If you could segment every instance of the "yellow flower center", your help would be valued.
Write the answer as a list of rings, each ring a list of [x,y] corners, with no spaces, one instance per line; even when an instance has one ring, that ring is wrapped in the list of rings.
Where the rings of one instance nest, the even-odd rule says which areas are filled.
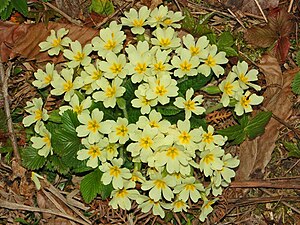
[[[229,82],[227,82],[224,86],[224,90],[226,94],[232,96],[233,94],[233,85]]]
[[[186,184],[185,186],[185,190],[190,191],[195,191],[196,188],[194,184]]]
[[[44,84],[50,84],[52,80],[52,75],[51,74],[47,74],[47,75],[44,79]]]
[[[155,121],[150,121],[149,124],[151,128],[158,128],[159,126],[159,124]]]
[[[52,41],[52,46],[54,47],[58,47],[60,45],[61,41],[61,39],[59,38],[55,39]]]
[[[142,104],[146,106],[146,105],[150,105],[150,100],[148,100],[144,95],[142,98]]]
[[[186,100],[188,101],[184,102],[184,105],[186,109],[191,111],[194,110],[195,110],[195,102],[191,100]]]
[[[98,70],[95,70],[92,74],[91,78],[94,80],[96,80],[100,79],[102,75],[102,71]]]
[[[140,139],[140,146],[145,149],[150,148],[152,146],[153,142],[153,140],[149,137],[144,137]]]
[[[115,40],[111,39],[109,39],[104,46],[105,49],[107,50],[111,50],[115,48],[117,43],[116,42]]]
[[[63,90],[66,92],[70,91],[73,87],[73,85],[72,81],[69,80],[67,81],[63,84]]]
[[[126,136],[128,132],[128,128],[124,125],[120,125],[120,126],[116,128],[116,135],[118,136],[122,136],[122,137]]]
[[[117,74],[121,72],[122,70],[122,65],[117,63],[113,63],[113,64],[110,68],[111,72],[115,74]]]
[[[41,120],[42,119],[42,115],[43,113],[41,109],[37,109],[34,113],[35,113],[35,119],[37,120]]]
[[[171,40],[168,38],[161,38],[159,41],[161,46],[163,47],[167,47],[168,46],[171,44]]]
[[[160,14],[159,16],[155,16],[156,23],[157,22],[159,22],[162,18],[162,16]]]
[[[213,142],[214,138],[213,139],[213,134],[210,132],[206,133],[205,132],[202,136],[202,141],[208,144],[211,144],[209,143]]]
[[[114,87],[107,87],[106,90],[105,95],[109,98],[111,98],[115,96],[116,92],[116,87],[112,86]]]
[[[92,120],[88,121],[88,124],[87,129],[92,132],[95,133],[99,130],[100,126],[99,122],[94,119],[95,120]]]
[[[170,157],[173,161],[179,154],[179,151],[176,147],[172,146],[173,147],[169,147],[167,151],[166,156]]]
[[[165,181],[161,180],[155,180],[154,183],[155,187],[159,189],[165,189],[167,185],[166,185]]]
[[[110,143],[105,149],[108,153],[112,154],[116,151],[115,144]]]
[[[213,201],[209,201],[204,207],[204,208],[208,209],[214,202]]]
[[[75,112],[78,114],[81,114],[83,110],[83,105],[76,105],[73,110]]]
[[[124,189],[119,190],[116,195],[117,198],[124,198],[128,195],[128,191],[127,190],[123,188]]]
[[[134,19],[133,22],[133,26],[136,27],[142,27],[144,23],[145,22],[141,19]]]
[[[250,82],[248,82],[248,77],[244,76],[246,75],[242,73],[239,75],[239,78],[242,82],[246,84]]]
[[[177,201],[174,203],[174,208],[180,209],[185,206],[185,203],[181,200]]]
[[[180,65],[180,67],[183,72],[187,72],[191,70],[192,64],[190,63],[186,60],[184,60]]]
[[[166,90],[165,86],[161,85],[157,85],[155,91],[156,94],[160,96],[164,96],[167,92],[167,88]]]
[[[250,103],[250,99],[249,99],[245,96],[243,96],[240,101],[241,104],[243,108],[245,108],[249,107]]]
[[[205,164],[209,164],[213,162],[215,159],[214,155],[212,154],[207,154],[203,159]]]
[[[190,53],[191,51],[192,56],[195,56],[199,54],[200,52],[200,48],[195,46],[191,46],[190,49]]]
[[[154,63],[154,67],[155,71],[165,71],[165,64],[164,66],[163,62],[159,62],[155,64]]]
[[[121,171],[119,167],[118,166],[114,166],[110,168],[110,176],[117,177],[121,174]]]
[[[210,67],[212,67],[216,65],[216,61],[210,54],[205,62],[205,64],[209,66]]]
[[[46,134],[43,138],[43,142],[46,143],[46,144],[49,148],[51,145],[51,140],[49,134]]]
[[[165,19],[163,23],[166,25],[168,25],[172,24],[173,21],[170,19],[166,19],[166,21]]]
[[[88,154],[91,158],[95,158],[101,155],[101,152],[98,146],[93,145],[91,146],[90,147],[88,153]]]
[[[77,52],[75,56],[74,54],[74,57],[73,57],[75,61],[79,62],[83,60],[85,56],[85,53],[81,52]]]
[[[179,136],[179,140],[181,144],[189,144],[191,139],[191,137],[189,133],[185,131],[183,131]]]
[[[137,73],[142,74],[146,72],[146,67],[147,69],[146,63],[137,63],[136,67],[134,69]]]
[[[133,174],[130,180],[136,182],[141,180],[138,176]]]

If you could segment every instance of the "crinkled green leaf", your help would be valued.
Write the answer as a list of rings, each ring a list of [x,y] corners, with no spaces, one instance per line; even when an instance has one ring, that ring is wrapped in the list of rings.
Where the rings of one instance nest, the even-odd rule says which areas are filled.
[[[50,113],[48,121],[50,121],[56,123],[61,123],[61,115],[59,114],[59,110],[57,109],[58,110],[54,110]]]
[[[190,119],[191,130],[192,129],[193,129],[201,127],[205,129],[207,129],[207,125],[208,126],[206,121],[205,119],[200,117],[200,116],[193,115]]]
[[[70,169],[67,165],[63,163],[61,159],[58,156],[54,155],[53,155],[48,158],[47,169],[48,169],[53,172],[59,172],[60,174],[64,174],[64,175],[68,173]]]
[[[204,75],[200,74],[199,75],[191,77],[189,77],[189,78],[179,82],[178,83],[177,85],[179,89],[179,91],[184,97],[186,92],[189,88],[193,88],[196,91],[201,89],[203,87],[211,80],[212,76],[205,77]]]
[[[236,125],[220,130],[218,130],[217,133],[222,135],[223,136],[227,136],[228,138],[228,140],[233,141],[232,144],[235,145],[241,144],[246,138],[246,135],[244,131],[244,127],[241,125]]]
[[[182,111],[182,110],[175,106],[171,105],[167,105],[165,106],[159,106],[157,107],[157,111],[161,113],[162,115],[167,116],[173,116],[177,114]]]
[[[299,95],[300,93],[300,72],[298,72],[295,76],[292,83],[291,88],[292,86],[292,90],[294,93]]]
[[[83,179],[80,184],[80,190],[84,200],[86,203],[90,203],[99,193],[101,195],[102,199],[106,199],[110,194],[113,189],[111,185],[104,185],[101,180],[102,175],[103,173],[98,169],[97,169],[92,172],[86,175]]]
[[[221,51],[225,52],[227,57],[239,56],[238,55],[238,54],[236,50],[234,48],[230,47],[221,47],[220,46],[219,51]]]
[[[114,6],[112,2],[113,1],[105,0],[92,0],[92,3],[90,7],[90,11],[96,12],[97,13],[101,15],[109,15],[113,13],[114,11]]]
[[[245,131],[250,139],[252,139],[264,133],[265,127],[269,121],[272,115],[272,112],[260,112],[252,119],[251,119],[245,128]]]
[[[230,47],[235,43],[234,40],[234,39],[231,33],[227,31],[226,32],[222,32],[222,33],[219,37],[217,45],[219,48],[222,47]]]
[[[0,16],[2,20],[7,20],[11,15],[13,8],[13,6],[11,2],[9,2],[9,3],[5,9],[0,12]]]
[[[28,16],[28,9],[27,0],[11,0],[13,7],[19,12],[23,15],[26,16]]]
[[[5,11],[7,7],[11,1],[12,0],[0,0],[0,14],[4,9]]]
[[[78,121],[77,115],[76,113],[69,109],[64,112],[61,118],[61,120],[63,124],[63,128],[67,131],[73,133],[75,132],[76,134],[76,129],[80,124],[79,119]]]
[[[298,51],[296,57],[296,62],[299,68],[300,66],[300,51]]]
[[[22,160],[22,165],[26,168],[32,170],[34,170],[39,169],[43,167],[46,161],[46,158],[42,156],[38,155],[38,150],[32,147],[28,147],[24,149],[23,149],[20,151]]]
[[[289,157],[293,157],[300,158],[300,150],[299,146],[293,143],[289,142],[285,142],[283,143],[285,148],[289,151],[288,155]]]

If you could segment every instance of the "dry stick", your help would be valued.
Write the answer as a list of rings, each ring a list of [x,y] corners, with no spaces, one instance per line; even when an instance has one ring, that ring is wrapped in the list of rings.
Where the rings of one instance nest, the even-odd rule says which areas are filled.
[[[290,3],[288,9],[288,13],[290,13],[293,5],[294,0],[290,0]]]
[[[234,205],[234,207],[246,205],[250,205],[257,204],[266,203],[283,201],[300,202],[300,198],[297,196],[293,196],[271,195],[271,197],[259,197],[244,199],[239,199],[241,198],[235,199],[229,199],[226,201],[230,204]],[[262,190],[264,190],[263,188]]]
[[[45,209],[34,207],[13,203],[0,199],[0,208],[4,208],[14,210],[21,210],[33,212],[37,212],[53,214],[54,215],[68,219],[69,219],[76,222],[80,224],[86,225],[90,225],[90,224],[85,222],[85,221],[75,218],[67,214],[62,213],[57,211],[54,211],[49,209]]]
[[[227,9],[232,16],[236,19],[241,26],[245,29],[245,27],[242,22],[243,21],[240,21],[238,17],[228,8],[229,9]]]
[[[55,6],[48,2],[43,3],[45,4],[49,7],[51,8],[58,13],[64,17],[70,22],[76,25],[80,26],[84,25],[78,20],[74,19],[61,10]]]
[[[179,4],[177,0],[174,0],[175,3],[179,10],[182,12],[182,9]]]
[[[263,17],[267,24],[268,22],[268,21],[263,11],[263,10],[260,5],[258,1],[256,0],[254,0],[260,11]]]
[[[230,185],[231,188],[263,188],[286,189],[300,189],[300,182],[299,180],[286,182],[286,180],[275,180],[277,181],[269,180],[271,181],[265,180],[257,180],[253,181],[233,181]]]
[[[287,171],[282,175],[285,176],[300,162],[300,159],[298,159]]]
[[[12,65],[9,61],[8,66],[8,67],[5,74],[5,72],[3,63],[0,60],[0,74],[2,85],[2,89],[4,101],[4,106],[5,112],[7,119],[7,125],[10,139],[12,144],[14,156],[16,159],[17,163],[20,163],[21,161],[20,155],[18,150],[17,139],[14,131],[13,124],[10,111],[9,99],[8,88],[8,79],[10,75],[11,71]]]

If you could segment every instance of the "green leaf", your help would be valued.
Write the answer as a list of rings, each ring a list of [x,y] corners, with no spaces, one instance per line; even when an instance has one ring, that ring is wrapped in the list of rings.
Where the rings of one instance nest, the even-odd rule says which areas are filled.
[[[92,0],[92,3],[90,7],[90,11],[96,12],[97,13],[101,15],[109,15],[113,13],[114,11],[114,6],[112,2],[107,0]]]
[[[6,10],[3,10],[0,14],[1,19],[3,20],[7,20],[11,15],[13,8],[13,6],[11,2],[9,2],[9,3],[5,9]]]
[[[289,157],[293,157],[300,158],[300,148],[295,144],[291,142],[285,142],[283,143],[285,148],[289,151],[288,155]]]
[[[245,131],[249,137],[251,139],[252,139],[264,133],[265,127],[268,123],[270,119],[272,116],[272,112],[259,112],[254,118],[250,120],[250,121],[245,129]]]
[[[134,108],[131,106],[129,107],[127,107],[128,118],[128,122],[131,123],[136,123],[141,115],[140,108]]]
[[[11,0],[13,7],[19,12],[25,16],[28,16],[28,11],[27,0]]]
[[[51,155],[48,160],[48,164],[47,165],[49,170],[55,172],[57,172],[64,175],[68,173],[69,172],[69,168],[66,164],[65,165],[59,157],[55,155]]]
[[[244,127],[241,125],[236,125],[220,130],[218,130],[217,133],[223,135],[221,136],[226,136],[229,138],[227,139],[234,142],[231,144],[236,145],[240,144],[246,139],[246,135],[244,131]]]
[[[76,129],[80,124],[79,119],[78,121],[77,115],[76,113],[69,109],[63,113],[63,114],[61,118],[63,124],[63,128],[67,131],[73,133],[75,132],[76,134]]]
[[[205,119],[203,118],[198,117],[200,116],[195,116],[193,115],[190,119],[191,129],[193,129],[201,127],[204,129],[207,129],[207,125],[208,126]]]
[[[113,189],[111,185],[104,185],[101,180],[102,175],[103,173],[98,169],[97,169],[92,172],[86,175],[83,179],[80,184],[80,190],[84,200],[86,203],[90,203],[99,193],[101,195],[102,199],[106,199],[110,194]]]
[[[12,0],[0,0],[0,13],[5,10],[6,10],[7,7],[11,1]]]
[[[38,155],[38,150],[32,147],[28,147],[26,148],[21,150],[20,152],[22,160],[22,165],[28,169],[34,170],[39,169],[43,167],[46,161],[46,158],[42,156]]]
[[[234,39],[230,32],[223,32],[220,36],[218,40],[217,46],[220,47],[230,47],[235,43],[234,40]]]
[[[125,87],[126,91],[123,96],[123,98],[129,102],[133,99],[137,97],[135,96],[134,92],[137,88],[137,85],[133,84],[131,80],[132,79],[128,79],[125,81],[124,82],[122,86]]]
[[[217,44],[217,37],[215,33],[208,33],[210,34],[206,34],[207,38],[210,42],[210,44]]]
[[[122,111],[117,108],[114,108],[113,110],[110,108],[105,108],[103,104],[103,102],[95,102],[97,103],[93,103],[90,109],[91,113],[95,108],[97,108],[104,113],[103,121],[104,120],[115,120],[119,117],[118,116],[122,115]]]
[[[167,105],[165,106],[159,106],[157,107],[157,111],[161,113],[162,115],[167,116],[173,116],[177,114],[183,110],[178,108],[178,107],[171,105]]]
[[[54,110],[50,113],[48,121],[50,121],[56,123],[61,123],[61,115],[59,114],[59,110],[57,109],[58,110]]]
[[[298,95],[300,94],[300,72],[298,72],[295,76],[291,85],[292,89],[293,92]]]
[[[184,97],[186,92],[189,88],[193,88],[196,91],[201,89],[203,87],[211,80],[212,76],[205,77],[204,75],[200,74],[199,75],[191,77],[178,83],[177,85],[179,89],[179,91]]]
[[[296,57],[296,62],[299,68],[300,66],[300,51],[298,51]]]
[[[221,47],[217,50],[222,51],[224,51],[225,52],[227,57],[239,56],[238,55],[238,54],[236,50],[234,48],[230,47]]]

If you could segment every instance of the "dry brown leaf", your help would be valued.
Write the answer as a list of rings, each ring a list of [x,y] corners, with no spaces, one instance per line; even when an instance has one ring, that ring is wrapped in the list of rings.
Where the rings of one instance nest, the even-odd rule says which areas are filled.
[[[280,127],[283,125],[273,118],[272,118],[265,128],[265,133],[251,141],[246,141],[242,143],[239,150],[240,154],[240,166],[237,172],[236,180],[246,180],[252,177],[257,177],[261,178],[265,168],[269,162],[273,151],[275,147],[275,143],[278,137]],[[260,70],[264,73],[268,88],[264,95],[265,99],[263,105],[267,110],[272,112],[275,115],[283,120],[287,120],[292,111],[292,101],[289,99],[292,95],[290,86],[295,72],[282,74],[280,66],[276,58],[269,55],[264,55],[259,65]]]
[[[60,54],[60,57],[52,57],[48,56],[47,52],[40,52],[39,43],[46,40],[47,36],[49,36],[51,29],[56,30],[61,28],[65,28],[69,30],[68,37],[70,37],[73,41],[77,40],[83,45],[91,41],[92,38],[99,34],[99,30],[94,29],[86,27],[81,27],[71,24],[56,23],[50,22],[47,26],[41,23],[37,24],[23,24],[19,25],[6,22],[0,22],[0,50],[1,60],[5,62],[19,55],[26,58],[30,60],[45,61],[61,62],[63,59]]]
[[[246,12],[257,15],[261,15],[261,13],[257,5],[254,0],[244,0],[243,3],[242,8],[241,6],[241,11]],[[279,1],[280,0],[258,0],[258,2],[261,8],[264,9],[274,8],[278,7]]]
[[[160,5],[163,1],[161,0],[141,0],[141,2],[142,4],[147,6],[151,9],[153,10],[155,8]]]

